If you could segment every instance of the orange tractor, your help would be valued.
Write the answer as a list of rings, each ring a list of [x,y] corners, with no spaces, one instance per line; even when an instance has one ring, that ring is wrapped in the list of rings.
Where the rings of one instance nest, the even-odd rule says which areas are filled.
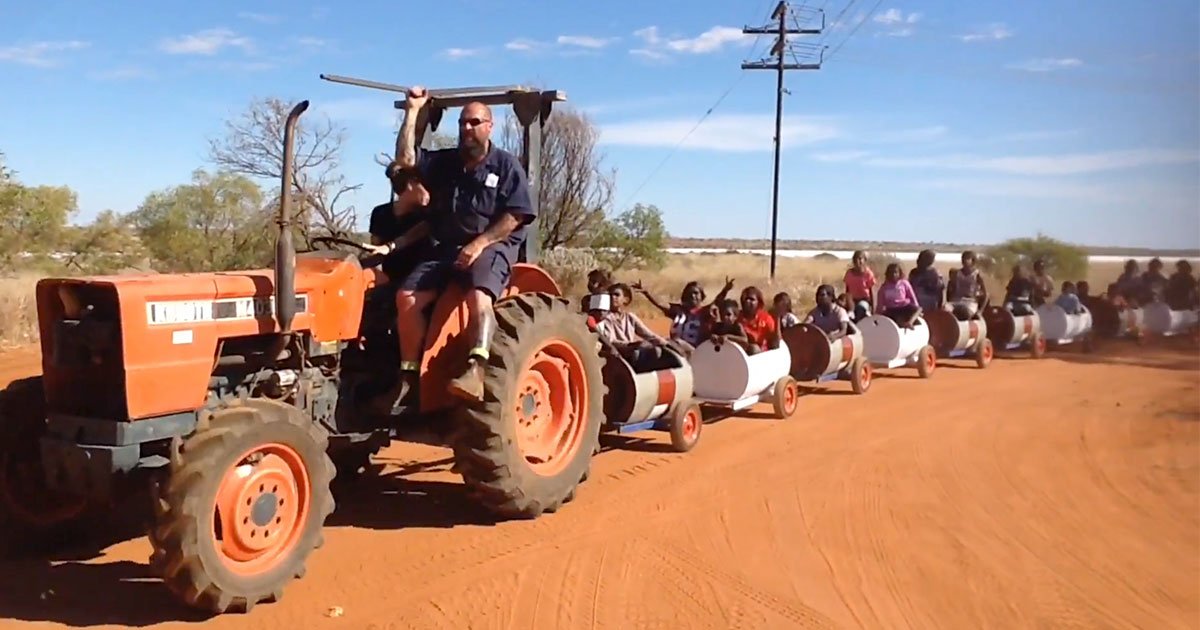
[[[354,471],[382,444],[405,436],[406,427],[423,423],[454,428],[444,432],[463,480],[483,507],[504,518],[535,517],[568,502],[587,475],[603,420],[604,384],[597,336],[548,274],[528,261],[537,251],[528,247],[495,311],[497,327],[486,368],[484,402],[473,405],[448,396],[445,385],[466,354],[464,293],[449,288],[431,308],[417,407],[380,423],[367,421],[372,411],[360,391],[386,388],[398,376],[391,299],[368,298],[379,290],[359,257],[334,249],[297,253],[294,248],[290,194],[295,126],[308,101],[291,110],[284,132],[284,163],[274,270],[44,279],[36,287],[44,375],[13,383],[0,397],[0,542],[61,542],[90,511],[103,508],[132,480],[148,479],[153,501],[151,566],[179,600],[215,613],[244,611],[280,597],[285,585],[303,573],[307,557],[322,544],[322,527],[335,506],[329,485],[339,470]],[[536,174],[541,127],[561,93],[513,87],[431,91],[429,126],[434,129],[443,110],[473,101],[511,105],[526,133],[522,160],[528,172]]]

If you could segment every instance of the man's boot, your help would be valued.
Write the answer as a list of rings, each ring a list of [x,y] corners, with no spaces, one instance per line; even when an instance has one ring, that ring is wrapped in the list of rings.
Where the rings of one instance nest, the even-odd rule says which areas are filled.
[[[482,402],[484,393],[484,368],[489,356],[489,350],[496,323],[492,310],[488,308],[480,314],[475,342],[468,356],[466,368],[462,374],[450,382],[448,386],[449,394],[473,402]]]
[[[402,363],[400,373],[395,384],[372,401],[372,410],[378,414],[391,417],[398,414],[411,405],[419,388],[419,366]]]

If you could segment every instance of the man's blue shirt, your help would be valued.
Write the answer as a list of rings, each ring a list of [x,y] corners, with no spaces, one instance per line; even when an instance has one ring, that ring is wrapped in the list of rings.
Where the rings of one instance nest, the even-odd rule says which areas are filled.
[[[433,237],[442,248],[457,248],[465,245],[482,233],[503,213],[507,212],[515,215],[520,224],[503,243],[513,254],[526,238],[528,225],[533,221],[536,215],[531,202],[525,171],[516,156],[491,144],[486,157],[473,171],[466,171],[458,148],[418,151],[417,165],[431,197],[429,216]]]

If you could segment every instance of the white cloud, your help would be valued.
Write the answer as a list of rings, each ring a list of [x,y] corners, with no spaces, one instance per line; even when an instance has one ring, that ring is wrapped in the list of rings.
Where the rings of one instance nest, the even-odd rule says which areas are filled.
[[[322,38],[307,36],[296,37],[294,41],[297,45],[303,48],[311,50],[319,50],[327,48],[331,45],[330,41]]]
[[[726,44],[735,43],[748,44],[754,37],[744,34],[740,28],[721,26],[715,26],[694,38],[671,39],[666,42],[666,46],[673,51],[694,54],[703,54],[721,50]]]
[[[616,41],[616,38],[602,38],[589,36],[567,35],[559,35],[556,40],[559,45],[568,46],[575,46],[585,48],[596,49],[603,48]]]
[[[1100,202],[1110,202],[1114,200],[1115,191],[1092,183],[1087,183],[1038,179],[1010,178],[998,178],[994,179],[938,179],[913,182],[914,186],[921,189],[953,191],[982,196],[1009,197]]]
[[[1005,156],[992,157],[969,154],[957,154],[915,157],[890,157],[882,156],[866,157],[858,161],[865,165],[894,168],[968,170],[1032,176],[1075,175],[1159,165],[1190,163],[1200,161],[1200,152],[1176,149],[1132,149],[1099,152],[1052,155]]]
[[[449,48],[441,51],[442,56],[451,60],[456,60],[478,56],[484,52],[484,49],[478,48]]]
[[[856,150],[846,150],[842,151],[835,151],[810,154],[811,159],[821,162],[846,162],[857,161],[872,155],[870,151]]]
[[[261,23],[270,24],[276,23],[280,21],[280,17],[276,15],[243,11],[237,13],[237,17],[247,20]]]
[[[773,147],[774,119],[773,114],[725,114],[711,116],[682,143],[681,148],[729,152],[745,152],[768,151]],[[697,124],[694,118],[669,118],[638,120],[600,126],[599,140],[601,144],[647,147],[674,147]],[[837,137],[838,129],[827,121],[793,116],[784,119],[781,135],[784,147],[816,143]]]
[[[160,41],[159,49],[169,54],[179,54],[212,56],[226,48],[236,47],[248,51],[253,50],[253,43],[250,38],[239,35],[227,28],[214,28],[204,30],[191,34],[173,38],[165,38]]]
[[[114,81],[129,80],[150,78],[154,75],[149,71],[143,68],[135,66],[123,66],[104,71],[94,72],[89,75],[93,80],[108,81]]]
[[[882,13],[874,16],[873,21],[889,28],[884,34],[888,36],[897,37],[907,37],[915,34],[915,24],[921,20],[921,13],[912,12],[905,14],[900,9],[892,8]]]
[[[517,38],[506,43],[504,47],[509,50],[518,51],[532,51],[545,45],[543,43],[533,40],[525,38]]]
[[[73,50],[77,50],[89,47],[91,43],[75,40],[68,41],[44,41],[23,45],[4,47],[0,47],[0,62],[9,62],[36,67],[48,68],[58,65],[59,59],[52,58],[54,54]]]
[[[1013,32],[1003,23],[993,23],[984,28],[961,35],[954,36],[958,39],[966,43],[985,41],[998,41],[1013,37]]]
[[[653,60],[661,60],[667,58],[671,53],[688,54],[706,54],[720,51],[728,45],[749,45],[753,40],[753,36],[744,34],[740,28],[725,26],[715,26],[693,38],[674,37],[666,38],[662,36],[657,26],[649,26],[632,32],[634,36],[642,41],[642,45],[629,50],[630,54]]]
[[[1048,72],[1073,68],[1082,66],[1083,62],[1079,59],[1075,58],[1041,58],[1039,59],[1033,59],[1018,63],[1010,64],[1006,67],[1013,69],[1031,72]]]

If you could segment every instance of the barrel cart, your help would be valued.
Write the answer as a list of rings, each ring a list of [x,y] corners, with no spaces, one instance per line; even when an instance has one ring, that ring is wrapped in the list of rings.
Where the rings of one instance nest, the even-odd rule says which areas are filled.
[[[1091,311],[1086,306],[1082,306],[1080,313],[1070,314],[1057,304],[1047,303],[1037,307],[1037,312],[1043,334],[1049,345],[1055,348],[1071,345],[1077,342],[1082,352],[1091,352],[1093,348],[1093,317]]]
[[[1164,302],[1153,302],[1143,307],[1145,330],[1155,336],[1170,337],[1194,332],[1200,321],[1197,310],[1174,310]]]
[[[987,368],[994,356],[994,344],[987,336],[988,330],[987,323],[981,312],[976,313],[966,320],[960,320],[950,310],[933,310],[924,314],[930,333],[930,343],[939,358],[972,358],[979,369]]]
[[[864,338],[864,349],[867,360],[874,366],[889,369],[904,367],[916,367],[920,378],[930,378],[936,368],[937,359],[935,349],[929,344],[931,336],[929,326],[922,316],[915,317],[912,328],[903,327],[887,316],[876,314],[863,319],[858,324]]]
[[[799,389],[796,380],[790,375],[791,357],[787,343],[780,343],[779,347],[750,355],[739,344],[709,339],[701,343],[691,354],[690,360],[692,367],[695,399],[703,405],[732,412],[744,410],[760,402],[770,402],[778,418],[785,419],[794,414],[798,405]]]
[[[662,359],[653,365],[635,367],[618,354],[609,352],[603,371],[604,380],[609,389],[605,401],[605,420],[603,431],[622,435],[649,430],[669,431],[672,448],[680,453],[690,451],[699,440],[703,422],[700,405],[693,400],[693,369],[681,352],[670,346],[664,346],[662,350]]]
[[[1032,358],[1040,358],[1044,356],[1047,344],[1041,329],[1041,323],[1036,311],[1029,315],[1016,315],[1002,306],[993,305],[985,308],[983,312],[987,327],[987,335],[998,351],[1010,351],[1025,347],[1029,348]]]
[[[669,344],[661,347],[660,358],[652,363],[633,365],[601,336],[600,342],[606,360],[602,369],[603,380],[608,389],[604,402],[605,419],[601,431],[623,435],[650,430],[669,431],[672,448],[678,452],[689,452],[699,440],[703,422],[700,406],[693,400],[693,374],[691,366],[680,350]],[[611,303],[608,295],[598,294],[586,298],[589,327],[594,330],[598,322],[595,317],[608,310]]]
[[[826,332],[814,324],[803,323],[784,329],[782,333],[784,344],[788,346],[791,357],[790,375],[799,382],[825,383],[834,380],[849,380],[854,394],[864,394],[870,387],[872,375],[872,366],[865,356],[863,335],[856,325],[851,323],[848,335],[832,341]]]

